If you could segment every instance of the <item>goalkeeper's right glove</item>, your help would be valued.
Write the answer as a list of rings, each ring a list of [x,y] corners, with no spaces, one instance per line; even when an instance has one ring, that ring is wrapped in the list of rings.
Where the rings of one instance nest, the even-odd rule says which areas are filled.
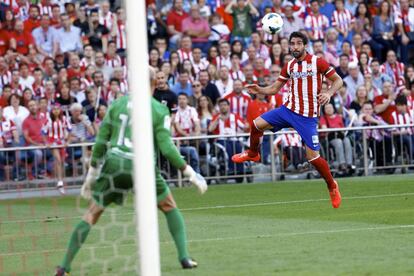
[[[208,188],[206,181],[202,175],[198,173],[196,173],[192,167],[188,165],[187,164],[184,170],[183,169],[183,174],[184,176],[189,178],[189,180],[193,185],[197,187],[198,191],[202,194],[206,192]]]
[[[98,169],[94,168],[95,167],[90,166],[86,177],[81,189],[81,196],[85,199],[90,200],[92,196],[91,193],[92,193],[91,190],[92,185],[94,184],[97,178],[99,173]]]

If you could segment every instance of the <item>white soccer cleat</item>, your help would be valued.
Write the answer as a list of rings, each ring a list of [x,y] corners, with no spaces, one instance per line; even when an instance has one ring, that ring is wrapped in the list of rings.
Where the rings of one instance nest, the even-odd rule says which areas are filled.
[[[67,194],[66,193],[66,191],[64,186],[63,181],[58,181],[57,185],[56,187],[61,195]]]

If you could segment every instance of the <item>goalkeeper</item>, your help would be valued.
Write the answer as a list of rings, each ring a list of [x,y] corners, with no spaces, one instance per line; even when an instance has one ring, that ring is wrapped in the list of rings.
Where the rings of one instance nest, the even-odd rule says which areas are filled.
[[[96,224],[106,207],[112,203],[121,205],[127,193],[133,186],[132,174],[133,166],[132,142],[131,137],[132,131],[129,125],[130,121],[130,110],[132,106],[127,95],[112,103],[101,125],[92,154],[91,164],[80,194],[87,199],[92,199],[90,206],[79,223],[73,231],[66,253],[60,266],[58,266],[55,275],[69,275],[72,261],[86,239],[92,226]],[[190,182],[197,187],[200,192],[204,193],[207,189],[207,184],[203,177],[195,172],[181,157],[171,139],[169,125],[169,112],[167,107],[152,98],[152,113],[154,140],[154,145],[170,162],[173,166],[181,170],[184,176],[189,178]],[[174,240],[182,268],[189,269],[197,267],[197,263],[188,255],[186,231],[183,218],[165,181],[160,174],[159,170],[155,165],[156,183],[156,188],[158,207],[166,217],[169,230]],[[151,70],[151,84],[154,84],[155,74]],[[101,173],[97,169],[102,162]]]

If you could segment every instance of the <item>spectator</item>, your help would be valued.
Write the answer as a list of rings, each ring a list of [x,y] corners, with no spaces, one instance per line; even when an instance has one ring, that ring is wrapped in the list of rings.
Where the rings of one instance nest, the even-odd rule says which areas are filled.
[[[219,78],[217,69],[216,65],[215,65],[211,63],[210,64],[207,69],[207,70],[209,74],[210,79],[215,83]]]
[[[16,125],[19,136],[20,137],[22,137],[22,126],[23,122],[29,114],[29,112],[27,108],[23,106],[22,105],[22,101],[21,97],[15,94],[12,94],[9,98],[8,106],[4,108],[3,112],[3,116],[7,119],[11,121]]]
[[[87,36],[88,42],[93,48],[96,51],[101,51],[106,52],[108,45],[108,38],[109,32],[108,28],[103,25],[99,23],[99,15],[98,11],[91,11],[89,18],[89,25],[88,23],[87,28],[85,31],[85,35]]]
[[[86,96],[84,90],[81,89],[81,83],[79,78],[73,77],[75,78],[70,79],[69,85],[70,83],[70,95],[75,98],[77,99],[75,100],[79,103],[83,102],[86,98]]]
[[[200,132],[203,136],[208,134],[208,127],[215,113],[214,107],[210,98],[206,96],[202,95],[199,99],[198,97],[197,106],[197,111],[200,121]]]
[[[192,84],[192,94],[189,98],[188,101],[190,106],[195,107],[197,110],[198,106],[197,106],[199,98],[203,95],[202,92],[202,86],[200,82],[201,81],[195,80]]]
[[[31,89],[29,88],[25,88],[22,95],[22,103],[23,103],[22,105],[27,108],[28,106],[28,102],[33,99],[33,93]]]
[[[114,78],[112,78],[109,83],[109,88],[107,92],[106,96],[103,100],[107,105],[111,105],[114,100],[115,102],[115,100],[123,95],[123,91],[122,93],[121,88],[120,82],[118,79]]]
[[[93,125],[95,133],[98,133],[103,120],[106,114],[107,110],[107,106],[103,105],[100,105],[97,110],[97,118],[96,116],[94,123],[93,121]]]
[[[180,58],[177,52],[176,51],[172,51],[170,55],[170,59],[169,62],[171,66],[171,74],[175,76],[173,77],[177,77],[178,75],[178,71],[180,63]],[[174,79],[174,85],[176,81]]]
[[[254,64],[254,74],[258,80],[259,82],[263,82],[264,78],[265,77],[270,75],[270,71],[269,70],[265,68],[265,62],[262,57],[257,57]]]
[[[122,65],[122,61],[121,57],[117,54],[116,42],[112,40],[108,42],[108,44],[105,59],[106,59],[106,63],[109,67],[114,68],[121,67]]]
[[[232,14],[234,23],[232,33],[232,40],[240,40],[244,47],[250,44],[251,39],[250,37],[252,33],[252,16],[259,16],[259,13],[252,3],[248,0],[247,1],[243,0],[238,0],[230,3],[225,7],[225,13]]]
[[[170,37],[170,48],[174,50],[177,48],[178,40],[181,38],[182,34],[182,22],[186,17],[187,19],[188,15],[183,9],[183,0],[174,0],[173,3],[173,7],[167,16],[167,31]]]
[[[69,113],[70,106],[74,103],[78,101],[77,100],[74,96],[71,96],[70,92],[70,88],[69,83],[65,82],[61,84],[60,91],[56,98],[56,102],[64,113],[65,116],[68,117]]]
[[[398,43],[400,47],[400,55],[402,63],[407,63],[409,59],[408,53],[411,48],[411,52],[414,47],[414,7],[409,5],[409,0],[400,0],[400,6],[401,10],[398,14],[395,19],[395,23],[397,26],[399,32]],[[414,56],[411,54],[411,61]]]
[[[217,47],[213,45],[208,49],[207,56],[207,61],[211,64],[217,65],[216,64],[216,59],[219,55],[219,52]]]
[[[103,73],[99,71],[96,71],[92,76],[93,83],[93,87],[96,89],[97,97],[100,99],[105,99],[107,94],[107,88],[104,77]]]
[[[364,85],[362,85],[358,87],[356,91],[356,96],[354,100],[352,102],[350,106],[350,109],[352,109],[358,114],[359,114],[363,104],[368,101],[367,89],[366,88]]]
[[[313,49],[313,53],[316,55],[317,54],[321,54],[323,55],[325,60],[330,64],[335,67],[339,66],[338,58],[333,55],[332,54],[330,51],[324,51],[323,46],[323,41],[319,40],[315,41],[314,41],[312,45]]]
[[[250,64],[246,64],[248,65],[244,66],[244,70],[245,82],[243,83],[244,85],[249,84],[256,84],[258,83],[257,78],[254,74],[254,69],[252,65]]]
[[[343,41],[341,47],[341,54],[345,54],[349,56],[350,63],[351,62],[358,63],[358,59],[357,54],[352,47],[351,43],[348,41]]]
[[[177,112],[174,118],[174,128],[178,137],[192,137],[200,135],[200,121],[197,112],[195,108],[188,105],[188,95],[184,93],[180,93],[178,96],[178,107]],[[189,164],[193,167],[196,172],[200,173],[199,162],[199,156],[195,147],[190,145],[190,141],[186,140],[181,140],[179,149],[181,154],[186,157],[186,160],[189,160]]]
[[[344,4],[344,0],[335,0],[335,5],[336,9],[333,13],[332,20],[332,26],[336,29],[339,34],[339,40],[342,41],[346,40],[350,41],[352,40],[352,36],[351,32],[354,26],[355,19],[354,18],[350,11],[345,9]]]
[[[9,48],[9,35],[7,31],[3,28],[3,22],[0,22],[0,55],[3,57],[6,53]]]
[[[231,66],[231,60],[230,53],[231,55],[230,49],[230,45],[228,42],[224,41],[220,43],[219,48],[220,55],[215,58],[215,60],[214,64],[218,65],[217,66],[217,69],[219,69],[223,66],[227,66],[227,68],[230,68]]]
[[[339,170],[345,173],[348,173],[348,170],[351,170],[353,162],[352,155],[352,148],[351,143],[349,138],[345,136],[344,132],[340,131],[330,132],[327,134],[329,143],[334,149],[336,162],[339,164]],[[336,128],[345,128],[342,116],[335,113],[333,105],[328,103],[324,107],[324,116],[322,116],[320,120],[320,124],[322,129]]]
[[[378,13],[373,19],[373,27],[371,44],[375,52],[376,57],[381,61],[385,61],[385,55],[388,50],[394,49],[393,34],[395,30],[394,23],[391,16],[391,10],[390,3],[386,1],[381,1]]]
[[[29,67],[26,63],[21,63],[20,66],[20,75],[19,84],[22,89],[27,88],[32,89],[32,86],[34,82],[34,77],[30,74]]]
[[[394,110],[395,112],[395,104],[394,102],[396,95],[394,94],[393,87],[392,83],[388,82],[384,82],[383,87],[382,95],[380,95],[374,98],[374,109],[376,114],[380,116],[383,120],[389,124],[393,123],[392,122],[392,117],[391,115]]]
[[[187,94],[187,96],[190,96],[192,92],[191,87],[191,85],[189,77],[189,73],[185,71],[184,71],[179,74],[178,82],[171,88],[172,91],[178,95],[178,94],[183,93]]]
[[[155,48],[157,48],[159,52],[161,60],[164,62],[169,60],[169,57],[170,53],[167,46],[167,42],[166,38],[162,37],[157,37],[155,41]]]
[[[99,24],[103,25],[104,26],[110,31],[114,28],[116,27],[116,22],[117,18],[115,14],[110,11],[110,5],[109,1],[103,1],[100,3],[99,16]]]
[[[169,89],[167,82],[165,73],[163,71],[159,71],[156,75],[157,79],[157,83],[156,88],[153,94],[153,97],[159,101],[161,103],[165,105],[169,108],[170,113],[175,112],[177,107],[177,96],[174,92]]]
[[[220,15],[223,20],[223,23],[227,26],[231,33],[233,29],[233,16],[225,11],[226,7],[233,1],[231,0],[220,0],[221,4],[217,6],[216,10],[216,14]]]
[[[26,55],[29,53],[29,49],[33,47],[35,47],[35,42],[31,33],[25,30],[24,31],[24,26],[22,21],[18,20],[17,19],[14,26],[14,30],[11,34],[10,39],[10,49],[14,50],[19,54]]]
[[[5,148],[16,146],[20,144],[19,136],[17,130],[17,128],[13,122],[13,121],[9,120],[3,116],[3,109],[4,108],[0,107],[0,149]],[[0,151],[0,180],[4,181],[4,178],[9,179],[8,173],[2,173],[8,171],[5,169],[15,163],[16,157],[15,151]],[[16,166],[13,167],[17,168]]]
[[[24,30],[30,32],[32,32],[35,28],[39,27],[41,23],[40,22],[39,17],[40,13],[39,8],[37,5],[31,5],[29,9],[29,17],[28,19],[24,21]]]
[[[364,85],[365,85],[369,101],[373,101],[374,98],[382,93],[382,91],[374,86],[372,80],[372,74],[368,73],[369,74],[364,75]]]
[[[239,54],[233,53],[231,55],[231,61],[232,65],[230,69],[230,75],[233,80],[233,81],[237,79],[241,80],[243,83],[245,80],[245,79],[243,71],[241,69],[241,62]]]
[[[117,18],[117,22],[115,32],[116,30],[116,40],[118,52],[123,55],[125,55],[125,51],[127,43],[126,38],[127,40],[126,32],[125,13],[124,9],[120,8],[116,9]]]
[[[9,98],[12,94],[12,90],[10,86],[9,85],[5,85],[3,88],[3,90],[0,99],[0,107],[4,108],[4,107],[8,106]]]
[[[284,12],[282,16],[284,20],[284,24],[281,32],[280,35],[282,37],[288,38],[293,31],[297,31],[298,29],[302,29],[304,28],[304,24],[303,19],[299,18],[295,12],[294,14],[293,5],[290,1],[285,1],[284,5],[283,3]]]
[[[244,67],[248,65],[254,65],[255,62],[257,57],[256,49],[251,45],[247,48],[246,52],[247,54],[247,58],[242,64],[243,68]]]
[[[358,4],[358,1],[352,0],[346,0],[345,3],[345,9],[349,10],[352,13],[350,14],[355,14]]]
[[[339,58],[339,66],[335,68],[335,69],[339,76],[343,79],[348,76],[348,70],[349,60],[349,56],[344,54],[341,54]]]
[[[54,59],[50,57],[46,57],[43,61],[42,68],[44,75],[44,79],[45,81],[54,79],[55,78],[57,73],[55,69],[55,64]]]
[[[181,63],[179,71],[181,72],[185,71],[189,73],[190,82],[192,83],[196,77],[196,75],[194,69],[190,60],[185,60]]]
[[[237,40],[234,40],[231,44],[231,53],[234,54],[232,53],[238,54],[242,62],[243,62],[248,59],[247,53],[244,50],[244,48],[241,42]]]
[[[240,152],[242,148],[241,142],[237,140],[236,135],[245,131],[246,127],[243,120],[239,116],[235,114],[230,112],[230,102],[226,99],[221,99],[218,101],[219,109],[219,113],[214,116],[208,128],[209,132],[214,134],[223,136],[226,135],[231,135],[231,138],[220,138],[216,141],[225,147],[228,156],[232,156],[235,152]],[[243,164],[236,164],[232,162],[230,158],[228,160],[228,175],[235,174],[243,174]]]
[[[358,65],[356,62],[352,62],[348,64],[349,75],[348,76],[344,78],[344,81],[347,85],[347,92],[351,97],[352,101],[355,97],[357,87],[364,84],[364,80],[363,76],[358,67]]]
[[[202,86],[202,91],[203,95],[207,96],[212,102],[213,106],[215,106],[217,102],[217,101],[221,96],[219,91],[216,85],[210,81],[209,73],[205,70],[203,70],[199,72],[199,80]]]
[[[403,84],[404,82],[404,67],[405,67],[403,63],[397,61],[396,53],[392,50],[388,50],[386,57],[386,61],[385,63],[381,65],[381,72],[391,78],[391,81],[394,86],[399,86]]]
[[[394,130],[392,134],[395,136],[394,143],[396,147],[397,151],[397,155],[403,157],[401,158],[407,162],[406,157],[408,154],[409,160],[412,160],[414,153],[414,144],[413,127],[401,127]],[[407,106],[407,99],[405,95],[401,94],[396,97],[395,102],[396,109],[391,113],[392,119],[392,124],[399,125],[414,124],[414,113],[412,112],[410,113]],[[405,152],[407,155],[404,155]]]
[[[29,114],[23,122],[22,127],[23,135],[25,142],[25,146],[46,146],[46,140],[42,133],[42,128],[45,124],[47,120],[46,116],[40,116],[37,102],[35,100],[31,100],[28,105]],[[32,175],[35,177],[42,177],[46,171],[43,166],[41,169],[42,161],[49,158],[49,152],[41,149],[32,149],[27,152],[27,156],[30,161],[34,162],[34,166],[32,168]]]
[[[306,16],[305,21],[305,27],[308,36],[311,41],[319,40],[320,39],[324,39],[324,34],[327,29],[329,26],[329,19],[324,15],[320,14],[319,9],[319,4],[317,0],[311,0],[310,3],[310,8],[312,12],[308,15]]]
[[[62,23],[60,15],[61,14],[61,10],[60,6],[55,4],[55,5],[52,6],[52,12],[50,20],[51,20],[51,26],[52,26],[57,29],[62,27]],[[62,9],[62,12],[64,12],[64,9]]]
[[[381,72],[382,71],[381,68],[380,63],[378,59],[374,58],[371,62],[370,66],[372,74],[372,82],[374,87],[380,90],[382,90],[384,82],[392,82],[392,78],[389,76]]]
[[[157,48],[151,48],[149,52],[149,65],[155,68],[160,68],[161,64],[162,60],[161,62],[160,54]]]
[[[207,52],[209,46],[209,42],[208,38],[210,35],[211,31],[207,20],[201,17],[199,7],[197,4],[191,6],[190,12],[190,16],[186,18],[182,21],[182,25],[181,29],[183,34],[191,36],[193,46],[202,49],[203,52]]]
[[[106,105],[106,104],[103,98],[98,98],[97,94],[97,90],[93,87],[90,87],[86,89],[86,99],[81,103],[83,107],[85,114],[87,115],[90,122],[94,122],[95,118],[96,118],[97,114],[96,112],[100,104],[101,105]]]
[[[223,65],[220,67],[219,74],[219,80],[216,81],[215,84],[216,85],[221,97],[222,97],[227,93],[233,90],[233,80],[230,78],[229,69],[227,66]]]
[[[40,26],[36,28],[32,31],[32,35],[34,39],[37,51],[42,55],[45,57],[48,56],[52,56],[53,52],[53,37],[55,29],[51,27],[50,26],[50,19],[49,15],[45,14],[41,16],[40,25]]]
[[[228,27],[227,25],[223,24],[223,22],[222,17],[218,14],[213,14],[210,18],[210,24],[211,32],[210,36],[208,40],[213,44],[218,44],[221,40],[229,41],[230,34],[231,32]]]
[[[269,55],[269,57],[265,62],[265,66],[266,68],[270,68],[271,65],[280,65],[282,62],[282,49],[280,44],[276,43],[272,45]]]
[[[55,33],[53,53],[54,57],[59,53],[64,54],[68,52],[78,52],[82,50],[81,33],[79,28],[72,25],[68,14],[63,14],[60,16],[62,23],[62,28],[57,29]]]
[[[354,30],[355,34],[359,34],[362,36],[362,40],[364,41],[368,41],[371,39],[372,25],[372,19],[371,14],[368,10],[366,5],[364,2],[360,2],[362,3],[359,3],[356,9],[355,16],[355,21]]]
[[[114,68],[111,68],[113,67],[107,65],[103,52],[98,51],[98,52],[95,53],[95,66],[96,72],[101,72],[103,75],[104,80],[109,80],[113,74],[114,72]]]
[[[197,76],[201,70],[204,70],[208,68],[209,62],[204,58],[202,58],[202,52],[200,48],[193,48],[192,53],[192,55],[193,59],[191,60],[193,68],[194,68],[194,72]]]
[[[383,129],[374,129],[370,130],[365,130],[366,135],[368,142],[369,147],[373,153],[374,157],[376,161],[376,166],[384,166],[392,164],[392,142],[389,133]],[[373,106],[371,102],[365,102],[362,108],[360,116],[357,124],[363,126],[386,126],[387,124],[382,118],[374,114],[374,110]],[[391,172],[392,174],[393,170],[386,170],[386,172]]]
[[[359,56],[359,61],[358,66],[359,64],[360,71],[363,75],[372,73],[371,72],[371,69],[369,65],[370,61],[370,59],[367,53],[363,52],[361,52]]]
[[[259,33],[255,32],[254,31],[251,35],[251,45],[255,48],[257,57],[260,57],[265,60],[268,58],[269,58],[269,49],[266,45],[261,42],[261,39]]]
[[[57,146],[61,146],[66,145],[68,137],[68,133],[71,131],[71,127],[70,123],[66,117],[64,116],[59,104],[54,104],[52,110],[48,119],[46,123],[42,128],[43,133],[47,138],[47,144],[53,148],[51,149],[54,160],[54,168],[55,176],[58,180],[56,187],[61,194],[66,194],[65,189],[63,183],[63,170],[65,155],[65,148],[56,148]]]

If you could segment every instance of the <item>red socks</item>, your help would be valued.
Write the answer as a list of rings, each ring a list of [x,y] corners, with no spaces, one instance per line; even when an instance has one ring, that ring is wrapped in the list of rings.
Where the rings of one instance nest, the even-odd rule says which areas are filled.
[[[336,187],[336,186],[327,162],[326,161],[326,160],[319,156],[317,158],[310,161],[309,161],[316,169],[325,180],[327,184],[329,190],[331,190]]]
[[[253,121],[250,133],[250,139],[249,156],[254,157],[252,156],[256,156],[259,150],[260,143],[260,139],[263,135],[263,131],[258,130],[256,126]]]

